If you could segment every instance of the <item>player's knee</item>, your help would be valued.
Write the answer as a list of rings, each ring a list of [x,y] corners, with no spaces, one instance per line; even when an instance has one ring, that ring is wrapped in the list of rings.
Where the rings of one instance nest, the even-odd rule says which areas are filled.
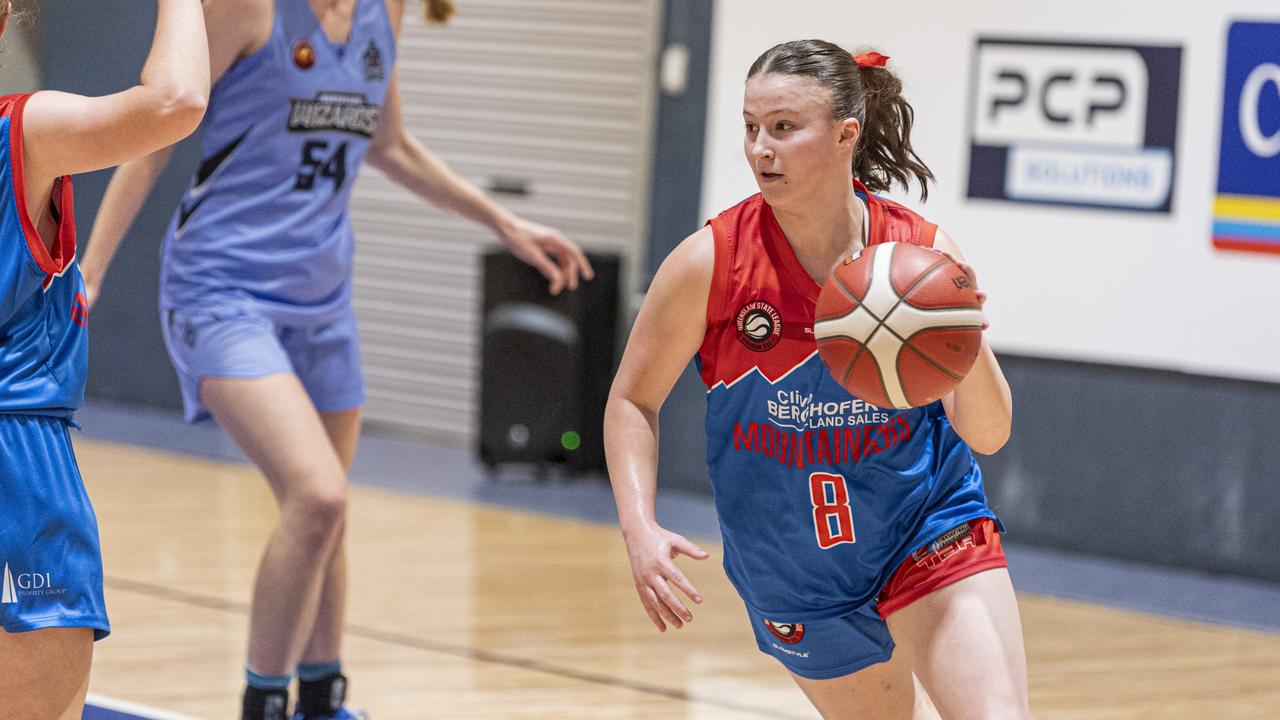
[[[306,542],[310,545],[326,544],[339,536],[344,526],[347,501],[347,493],[344,483],[331,482],[315,484],[307,490],[296,495],[285,510],[296,529],[306,536]]]
[[[1010,700],[1005,702],[994,701],[971,707],[976,712],[971,716],[977,720],[1033,720],[1028,705],[1025,701]]]

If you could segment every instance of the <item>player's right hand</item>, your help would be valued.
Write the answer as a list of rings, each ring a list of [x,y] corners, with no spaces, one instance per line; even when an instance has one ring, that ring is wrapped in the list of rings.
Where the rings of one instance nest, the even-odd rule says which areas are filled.
[[[676,586],[695,603],[702,603],[702,596],[673,562],[677,555],[683,554],[697,560],[706,560],[709,554],[681,535],[670,532],[654,524],[624,535],[636,589],[646,613],[659,631],[665,632],[667,623],[679,629],[692,620],[693,616],[670,586]]]

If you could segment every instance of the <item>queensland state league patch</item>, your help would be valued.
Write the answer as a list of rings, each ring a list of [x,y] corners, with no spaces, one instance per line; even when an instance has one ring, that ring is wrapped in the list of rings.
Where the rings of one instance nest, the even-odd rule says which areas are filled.
[[[801,623],[776,623],[767,619],[762,620],[773,636],[782,642],[789,645],[794,645],[798,643],[803,639],[805,632],[805,625]]]
[[[755,300],[743,306],[738,312],[735,320],[738,340],[747,348],[756,352],[764,352],[774,347],[781,340],[782,330],[782,318],[774,306],[764,300]]]

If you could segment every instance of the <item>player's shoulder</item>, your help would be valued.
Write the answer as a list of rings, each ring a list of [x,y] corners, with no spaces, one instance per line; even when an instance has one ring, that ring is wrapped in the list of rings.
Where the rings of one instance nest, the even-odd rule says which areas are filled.
[[[269,32],[274,23],[276,0],[203,0],[203,6],[209,32],[213,35],[228,34],[238,36],[254,37]]]
[[[899,202],[885,196],[876,194],[868,195],[881,207],[882,211],[896,217],[907,219],[912,219],[919,218],[921,221],[925,219],[923,215],[912,208]]]
[[[716,215],[716,220],[723,221],[736,220],[744,215],[758,213],[764,204],[763,197],[759,192],[749,196],[732,206],[723,210]]]
[[[206,14],[214,12],[239,13],[247,20],[273,16],[277,0],[203,0],[203,4]]]
[[[670,266],[670,272],[685,281],[703,278],[710,278],[714,270],[715,241],[712,227],[708,224],[688,236],[675,247],[663,263],[664,267]]]
[[[875,203],[877,212],[872,217],[879,217],[882,223],[878,233],[883,241],[907,242],[932,247],[936,241],[938,226],[912,208],[891,199],[878,195],[867,194],[868,200]]]
[[[398,33],[402,25],[405,13],[405,8],[406,4],[405,0],[384,0],[386,11],[394,27]]]

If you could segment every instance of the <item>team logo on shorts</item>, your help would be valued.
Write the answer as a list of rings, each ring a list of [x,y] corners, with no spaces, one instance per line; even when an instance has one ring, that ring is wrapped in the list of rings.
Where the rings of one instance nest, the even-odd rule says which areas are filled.
[[[12,574],[7,563],[3,567],[3,586],[0,592],[0,604],[13,604],[17,602],[17,595],[16,588]]]
[[[948,531],[933,541],[912,553],[911,558],[917,566],[924,568],[931,568],[960,552],[974,547],[978,544],[972,525],[967,522]]]
[[[757,300],[749,303],[739,310],[736,317],[737,336],[740,342],[752,351],[763,352],[772,348],[781,340],[782,328],[782,319],[776,308],[766,301]]]
[[[0,574],[0,604],[17,604],[22,597],[32,597],[62,595],[66,592],[66,588],[54,587],[52,580],[52,574],[47,572],[42,573],[24,572],[13,573],[8,563],[4,563],[3,570]]]
[[[299,39],[294,43],[292,54],[293,60],[296,66],[303,70],[310,70],[316,63],[317,58],[315,49],[307,39]]]
[[[805,632],[805,625],[801,623],[776,623],[764,618],[764,623],[769,630],[777,639],[786,644],[791,645],[797,644],[803,639]]]

